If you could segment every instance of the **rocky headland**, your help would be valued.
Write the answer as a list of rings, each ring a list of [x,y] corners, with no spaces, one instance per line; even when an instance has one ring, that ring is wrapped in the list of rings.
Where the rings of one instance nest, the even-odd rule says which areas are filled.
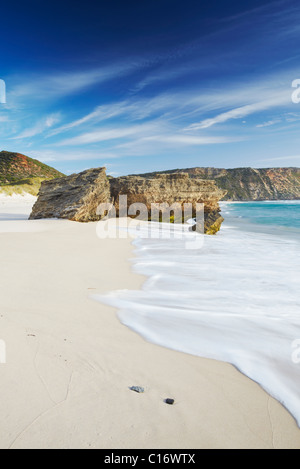
[[[170,206],[175,203],[180,204],[183,208],[183,204],[191,204],[195,214],[197,203],[203,203],[205,215],[204,231],[208,234],[214,234],[219,231],[223,220],[220,214],[219,200],[225,195],[225,191],[218,188],[214,181],[190,176],[186,173],[168,174],[161,174],[153,176],[128,176],[116,178],[107,177],[105,168],[98,168],[85,171],[79,174],[43,182],[40,191],[38,199],[31,214],[30,219],[49,218],[64,218],[80,222],[96,221],[102,218],[97,212],[97,207],[102,203],[113,203],[118,217],[120,211],[119,202],[121,195],[127,195],[127,210],[133,203],[142,203],[147,209],[148,220],[151,220],[151,210],[152,204],[166,204]],[[170,221],[179,222],[183,220],[174,220]]]
[[[9,195],[16,193],[22,194],[24,193],[28,193],[35,196],[38,194],[42,181],[62,177],[63,174],[51,167],[37,160],[28,157],[20,153],[1,151],[0,154],[0,192]]]
[[[115,178],[107,176],[105,168],[90,169],[78,174],[66,176],[53,168],[19,153],[1,151],[0,156],[0,191],[10,195],[14,193],[28,193],[39,196],[30,218],[63,218],[81,222],[98,221],[101,217],[96,208],[102,203],[112,203],[118,217],[120,209],[119,204],[120,196],[127,195],[126,210],[134,204],[142,203],[147,208],[145,219],[154,219],[150,208],[155,204],[159,205],[163,216],[162,204],[171,206],[175,203],[183,207],[185,203],[193,206],[193,216],[195,216],[196,203],[204,203],[204,232],[212,235],[220,229],[223,219],[220,213],[219,200],[236,201],[290,200],[300,199],[300,168],[265,168],[261,169],[247,168],[224,169],[199,167],[125,176]],[[171,222],[183,222],[172,214]]]
[[[197,178],[215,180],[216,184],[221,190],[226,191],[222,200],[233,201],[252,201],[275,200],[300,200],[300,168],[264,168],[260,169],[244,167],[242,168],[224,169],[209,167],[204,168],[200,167],[181,169],[166,171],[164,173],[171,174],[184,172],[188,174],[193,178]],[[153,177],[161,173],[151,173],[144,175],[147,177]]]

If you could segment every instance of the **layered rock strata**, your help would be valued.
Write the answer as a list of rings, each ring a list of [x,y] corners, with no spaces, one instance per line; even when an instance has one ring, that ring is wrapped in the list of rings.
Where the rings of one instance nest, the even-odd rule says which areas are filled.
[[[225,195],[222,200],[241,201],[285,200],[300,200],[300,168],[294,167],[263,168],[261,169],[247,167],[230,169],[224,169],[209,167],[204,168],[200,167],[192,168],[166,171],[165,173],[170,174],[185,172],[191,176],[197,178],[215,180],[216,184],[220,189],[225,191]],[[148,177],[157,176],[157,173],[150,173],[143,176]]]
[[[163,204],[167,205],[166,212],[168,215],[170,206],[177,204],[181,206],[181,214],[184,215],[184,205],[189,203],[192,207],[192,216],[195,217],[197,208],[196,204],[204,204],[204,214],[205,220],[204,227],[204,231],[211,234],[215,233],[219,230],[223,220],[220,214],[219,201],[225,194],[225,192],[217,188],[214,181],[192,178],[187,173],[180,173],[176,174],[160,174],[153,177],[133,176],[127,176],[114,179],[111,180],[111,194],[118,214],[119,206],[120,195],[127,195],[127,208],[136,203],[143,203],[147,208],[149,220],[153,219],[153,214],[152,205],[158,205],[163,219],[164,215]],[[175,222],[182,222],[182,217],[176,212],[171,216]],[[157,210],[153,212],[157,215]]]
[[[133,216],[138,215],[137,211],[129,212],[133,204],[142,204],[145,209],[145,218],[153,221],[153,205],[164,217],[164,211],[168,212],[173,222],[183,222],[184,204],[190,204],[192,217],[196,215],[197,204],[204,204],[204,231],[208,234],[214,234],[219,230],[223,220],[220,214],[219,200],[225,195],[225,191],[219,189],[214,181],[191,177],[188,173],[168,174],[161,174],[153,177],[133,176],[128,176],[116,178],[107,178],[105,168],[87,170],[82,173],[62,178],[44,182],[41,188],[38,199],[33,209],[30,219],[45,218],[64,218],[80,222],[96,221],[101,219],[104,212],[100,213],[97,209],[100,204],[112,203],[115,208],[117,216],[127,214]],[[176,203],[181,210],[170,213],[169,207]],[[126,206],[120,207],[120,200],[125,200]]]
[[[81,173],[49,181],[44,181],[41,186],[37,201],[33,208],[30,219],[53,218],[61,218],[81,222],[97,221],[99,218],[96,212],[99,205],[110,201],[110,187],[105,168],[99,168],[85,171]]]

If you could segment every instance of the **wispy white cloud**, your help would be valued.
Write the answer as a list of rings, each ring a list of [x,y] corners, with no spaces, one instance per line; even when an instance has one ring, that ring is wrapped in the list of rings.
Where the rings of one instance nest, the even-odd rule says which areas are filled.
[[[94,131],[86,133],[59,142],[56,144],[65,146],[70,145],[82,145],[95,143],[102,142],[124,138],[137,135],[143,132],[144,133],[149,131],[156,127],[156,123],[154,126],[151,122],[150,124],[134,125],[126,127],[118,126],[120,127],[105,128],[101,128]]]
[[[203,145],[207,145],[225,143],[234,142],[243,140],[243,137],[235,137],[213,136],[200,136],[182,135],[174,134],[172,135],[157,135],[150,137],[144,139],[144,141],[153,141],[160,142],[173,145],[184,145],[182,146],[191,145],[196,145],[194,146]]]
[[[126,101],[122,102],[118,102],[107,105],[101,105],[96,107],[93,111],[86,115],[76,120],[55,129],[48,134],[49,137],[65,132],[69,131],[75,128],[91,122],[98,122],[111,119],[111,118],[122,115],[128,111],[130,107]]]
[[[60,119],[60,115],[58,114],[54,114],[48,116],[39,122],[37,123],[32,127],[24,130],[19,134],[16,136],[10,138],[14,139],[24,139],[33,137],[43,133],[54,125],[58,123]]]
[[[293,155],[291,156],[286,156],[274,157],[265,159],[261,159],[259,160],[265,162],[270,161],[268,162],[277,161],[281,161],[294,160],[299,162],[300,164],[300,155]]]
[[[251,8],[235,15],[231,15],[221,19],[220,22],[229,23],[234,21],[235,23],[238,19],[239,23],[243,19],[251,19],[258,14],[261,15],[263,14],[263,18],[269,17],[273,17],[276,13],[276,9],[286,6],[286,0],[275,0],[275,1],[264,4],[257,7]],[[293,9],[292,11],[294,11],[294,7]]]
[[[259,101],[252,104],[247,104],[230,110],[219,114],[211,118],[208,118],[196,123],[191,124],[184,130],[192,131],[204,129],[207,129],[217,124],[224,123],[233,119],[239,119],[244,118],[249,115],[268,110],[276,107],[287,106],[291,104],[291,95],[290,90],[286,89],[278,93],[274,96],[270,98]]]
[[[171,117],[172,111],[177,111],[177,116],[181,106],[186,105],[186,97],[181,95],[167,94],[160,94],[158,95],[147,99],[145,98],[139,98],[131,97],[129,99],[98,106],[89,113],[82,117],[52,130],[48,135],[49,137],[70,131],[86,124],[91,124],[112,119],[116,117],[125,116],[126,120],[134,121],[138,121],[158,116]]]
[[[277,124],[281,122],[281,119],[273,119],[275,120],[270,120],[261,124],[256,125],[257,128],[263,128],[272,126]]]
[[[134,139],[126,142],[118,143],[111,149],[120,157],[134,156],[137,157],[147,157],[157,155],[165,151],[169,153],[174,154],[188,147],[195,149],[199,147],[210,145],[225,144],[242,141],[244,137],[212,136],[204,136],[200,137],[176,134],[174,130],[173,134],[171,129],[165,131],[161,133]]]
[[[30,150],[30,156],[37,159],[42,162],[47,163],[59,162],[68,161],[79,161],[98,160],[102,165],[104,160],[116,159],[119,155],[115,153],[107,151],[91,150],[83,149],[85,150],[78,149],[74,150],[64,149],[63,151],[59,150],[46,148],[47,149],[35,150]]]
[[[185,76],[190,78],[194,73],[198,80],[199,75],[220,71],[220,63],[225,62],[231,65],[231,70],[242,66],[244,70],[251,64],[251,60],[245,61],[245,57],[253,57],[257,59],[258,40],[272,53],[276,43],[282,47],[282,41],[289,37],[295,36],[295,40],[298,39],[300,28],[299,24],[300,16],[300,5],[295,3],[288,5],[286,0],[278,0],[242,12],[236,15],[218,18],[218,28],[213,29],[207,34],[200,34],[196,40],[183,44],[162,54],[158,59],[156,68],[152,69],[133,87],[132,92],[137,93],[152,85],[172,83],[176,80]],[[232,33],[239,37],[239,41],[231,44]],[[286,52],[281,60],[290,60],[297,59],[297,55],[287,59]],[[227,46],[226,50],[219,44],[224,42]],[[256,28],[252,28],[253,22],[256,24]]]
[[[279,74],[275,73],[259,77],[256,72],[248,81],[238,75],[236,81],[226,82],[219,77],[198,83],[188,81],[173,87],[168,87],[168,82],[176,82],[183,75],[193,73],[195,69],[208,71],[209,67],[208,55],[203,62],[196,53],[200,43],[187,45],[180,52],[181,56],[186,55],[187,59],[177,64],[168,59],[176,59],[176,54],[166,54],[167,61],[164,66],[161,57],[153,69],[140,60],[77,72],[64,72],[23,77],[23,83],[18,78],[10,89],[10,97],[12,102],[29,104],[30,100],[51,102],[51,110],[57,98],[74,95],[81,97],[81,93],[96,85],[125,76],[142,67],[150,72],[142,75],[132,75],[132,83],[120,95],[119,101],[107,102],[107,96],[103,97],[106,101],[101,105],[101,92],[94,93],[96,106],[82,112],[81,101],[72,103],[69,108],[71,117],[67,119],[64,113],[64,121],[52,118],[41,120],[27,129],[22,128],[14,139],[28,139],[40,135],[53,138],[53,146],[63,146],[65,151],[44,154],[48,161],[91,159],[96,160],[107,155],[107,159],[131,155],[159,154],[159,149],[175,150],[190,146],[190,151],[198,152],[197,146],[234,142],[242,140],[243,136],[231,136],[230,127],[226,126],[224,130],[225,135],[216,135],[216,126],[259,114],[259,119],[253,119],[251,129],[269,127],[279,122],[271,111],[278,107],[286,107],[286,112],[291,104],[291,78],[299,76],[297,70]],[[164,82],[169,90],[163,93],[163,87],[153,88],[150,95],[149,91],[142,93],[147,86]],[[77,149],[71,151],[68,147],[83,147],[84,151]],[[216,67],[218,65],[217,55],[213,55]],[[22,114],[19,123],[27,122]],[[96,150],[105,147],[105,153]],[[136,95],[130,91],[135,87]],[[67,105],[63,113],[69,112]],[[197,56],[197,61],[190,60]],[[246,132],[248,127],[240,131]],[[263,134],[257,130],[257,134]]]
[[[48,101],[53,99],[80,93],[94,85],[103,83],[108,81],[134,72],[140,67],[146,66],[141,62],[128,60],[126,63],[118,63],[107,66],[82,71],[54,73],[50,72],[46,74],[25,75],[9,78],[10,83],[12,84],[8,93],[8,102],[13,103],[19,102],[23,99],[38,100]]]

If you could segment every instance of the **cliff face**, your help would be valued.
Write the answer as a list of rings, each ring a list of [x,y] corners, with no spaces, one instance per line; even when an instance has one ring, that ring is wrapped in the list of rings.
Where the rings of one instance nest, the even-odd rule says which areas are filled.
[[[36,160],[30,158],[22,154],[3,151],[0,154],[0,191],[7,192],[19,192],[22,188],[24,192],[28,192],[34,195],[37,195],[42,181],[48,179],[58,178],[63,176],[60,172]]]
[[[112,202],[116,208],[117,216],[119,211],[119,195],[127,195],[127,210],[133,203],[143,203],[147,208],[147,219],[151,219],[151,204],[161,204],[166,203],[170,206],[174,203],[191,203],[195,209],[197,203],[203,203],[205,208],[205,233],[214,234],[219,230],[223,219],[220,215],[220,209],[218,203],[219,199],[224,196],[224,191],[218,189],[213,181],[192,177],[187,174],[160,175],[156,177],[148,177],[130,176],[108,179],[104,168],[89,170],[79,174],[50,181],[45,181],[42,185],[37,202],[33,208],[30,219],[43,218],[63,218],[83,222],[100,220],[100,216],[96,213],[98,205],[102,203]]]
[[[131,205],[137,202],[143,203],[147,208],[149,221],[151,218],[151,204],[157,204],[161,205],[165,203],[169,206],[175,203],[180,204],[183,210],[183,204],[192,204],[193,208],[193,216],[196,216],[196,203],[204,203],[205,221],[204,229],[206,233],[212,234],[219,231],[223,219],[220,215],[219,200],[224,196],[225,192],[217,188],[214,181],[191,177],[186,173],[179,173],[177,174],[161,174],[154,177],[132,176],[121,177],[111,180],[111,194],[118,212],[118,200],[120,195],[127,195],[127,209]],[[175,222],[180,222],[181,220],[175,218]]]
[[[300,168],[265,168],[261,169],[245,168],[228,169],[208,168],[202,168],[192,168],[181,170],[168,171],[167,174],[178,173],[183,171],[193,177],[205,179],[214,179],[219,188],[226,191],[226,194],[222,200],[237,200],[235,201],[250,200],[256,201],[265,200],[291,200],[300,199]]]

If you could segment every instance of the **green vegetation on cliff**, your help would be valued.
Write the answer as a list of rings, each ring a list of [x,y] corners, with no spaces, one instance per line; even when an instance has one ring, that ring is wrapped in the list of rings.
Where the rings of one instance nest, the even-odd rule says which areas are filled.
[[[0,154],[0,193],[4,193],[11,196],[14,193],[29,193],[33,195],[37,195],[39,191],[42,181],[61,177],[64,175],[53,168],[34,159],[28,157],[22,154],[3,151]]]

